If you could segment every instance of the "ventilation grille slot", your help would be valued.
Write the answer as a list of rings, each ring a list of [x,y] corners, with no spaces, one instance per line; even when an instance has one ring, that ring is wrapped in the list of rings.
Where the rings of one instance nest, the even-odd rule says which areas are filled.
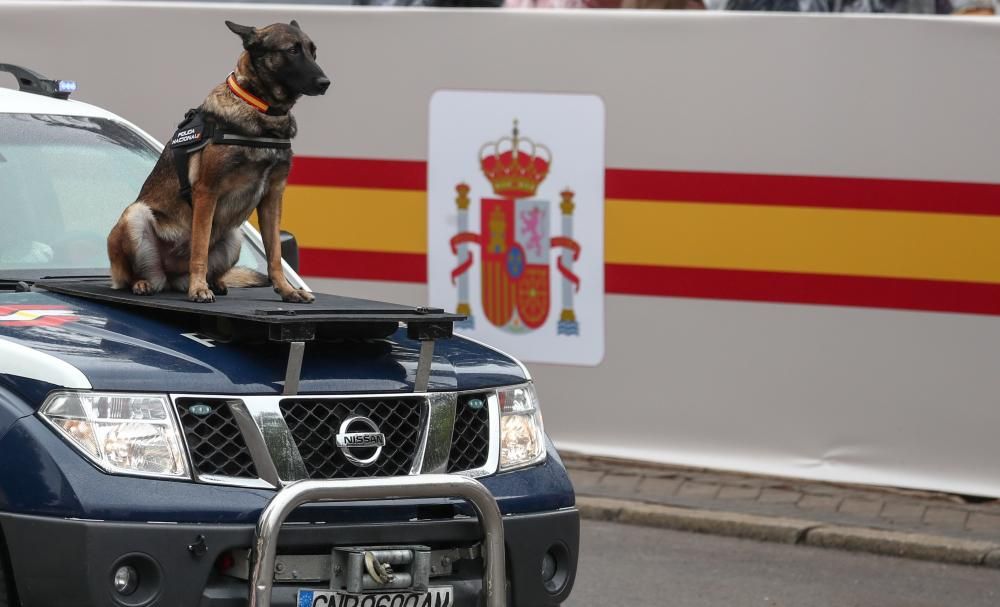
[[[461,395],[458,399],[452,444],[447,472],[459,472],[480,468],[487,463],[490,444],[490,415],[487,403],[487,393]]]
[[[193,465],[199,474],[246,478],[259,478],[253,460],[227,401],[189,398],[177,399],[177,408],[181,424],[184,430]]]

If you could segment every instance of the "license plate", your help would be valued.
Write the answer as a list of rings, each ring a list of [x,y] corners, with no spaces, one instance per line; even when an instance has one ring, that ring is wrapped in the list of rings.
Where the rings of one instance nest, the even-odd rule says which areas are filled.
[[[418,593],[404,592],[353,594],[343,592],[303,589],[298,590],[297,607],[454,607],[452,599],[453,590],[451,586],[429,587],[427,592]]]

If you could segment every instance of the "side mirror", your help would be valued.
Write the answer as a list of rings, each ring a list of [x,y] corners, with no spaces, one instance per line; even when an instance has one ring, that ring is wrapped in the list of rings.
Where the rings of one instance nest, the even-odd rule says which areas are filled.
[[[281,254],[283,259],[297,274],[299,270],[299,249],[295,236],[289,232],[285,231],[280,231]]]

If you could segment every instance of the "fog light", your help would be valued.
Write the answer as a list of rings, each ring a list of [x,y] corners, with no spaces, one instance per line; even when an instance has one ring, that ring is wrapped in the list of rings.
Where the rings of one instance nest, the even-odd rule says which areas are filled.
[[[561,543],[555,543],[549,547],[542,559],[541,567],[542,583],[547,592],[553,595],[558,595],[566,590],[570,576],[569,553],[565,545]]]
[[[557,563],[554,555],[550,552],[546,552],[542,560],[542,577],[544,582],[550,582],[555,575],[557,568]]]
[[[114,574],[113,585],[116,592],[123,596],[128,596],[134,593],[138,586],[139,580],[138,572],[131,566],[126,565],[118,568]]]

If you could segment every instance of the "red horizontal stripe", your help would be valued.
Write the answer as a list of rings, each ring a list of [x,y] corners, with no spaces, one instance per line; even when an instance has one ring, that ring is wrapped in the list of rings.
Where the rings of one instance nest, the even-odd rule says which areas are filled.
[[[606,198],[809,207],[1000,215],[1000,184],[860,178],[639,170],[610,168],[605,171]],[[300,157],[295,158],[289,184],[300,185],[417,190],[426,190],[426,162],[372,159]]]
[[[427,279],[427,255],[421,254],[373,252],[333,249],[300,248],[300,274],[307,276],[334,278],[368,280],[380,280],[424,283]]]
[[[426,190],[427,176],[426,161],[382,160],[347,158],[331,158],[300,156],[295,156],[288,183],[294,185],[328,186],[332,187],[419,190]]]
[[[1000,284],[851,276],[615,264],[605,264],[605,291],[611,294],[682,297],[731,300],[864,307],[1000,315]],[[300,254],[302,275],[349,279],[426,283],[427,278],[426,256],[421,254],[372,252],[302,248]]]
[[[857,178],[663,171],[617,169],[608,169],[605,174],[606,198],[657,200],[810,207],[1000,215],[1000,184]]]
[[[772,272],[610,264],[606,264],[605,279],[607,293],[789,303],[865,307],[1000,315],[1000,284],[972,283],[965,282]]]

